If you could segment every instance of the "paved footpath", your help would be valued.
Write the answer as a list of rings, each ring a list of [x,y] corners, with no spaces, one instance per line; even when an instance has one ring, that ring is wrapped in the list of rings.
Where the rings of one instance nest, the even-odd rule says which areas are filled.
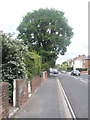
[[[64,101],[63,98],[62,94],[58,85],[56,77],[51,77],[47,79],[38,89],[28,100],[24,105],[17,113],[14,118],[69,118],[70,116],[70,114],[69,114],[67,106],[66,106]]]

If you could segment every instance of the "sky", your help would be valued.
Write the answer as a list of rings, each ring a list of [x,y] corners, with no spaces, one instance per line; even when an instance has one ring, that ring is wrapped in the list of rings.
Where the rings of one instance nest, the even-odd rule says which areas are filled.
[[[67,51],[64,56],[59,55],[57,60],[56,63],[59,64],[60,64],[65,61],[73,58],[78,56],[79,55],[85,54],[87,57],[88,53],[88,4],[89,0],[0,0],[0,30],[3,30],[4,33],[15,33],[15,37],[18,33],[18,31],[16,30],[23,18],[27,13],[28,12],[33,12],[33,10],[38,10],[40,8],[55,8],[57,10],[63,11],[65,14],[65,16],[68,20],[69,25],[73,28],[74,35],[72,39],[71,40],[71,44],[67,47]]]

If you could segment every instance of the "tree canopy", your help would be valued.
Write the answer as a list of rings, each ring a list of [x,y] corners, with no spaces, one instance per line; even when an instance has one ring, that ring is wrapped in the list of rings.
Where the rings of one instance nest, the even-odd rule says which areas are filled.
[[[71,39],[73,35],[72,28],[68,25],[68,21],[65,17],[63,12],[53,9],[40,9],[32,12],[33,13],[28,12],[27,15],[24,16],[22,21],[18,27],[17,29],[19,32],[18,37],[19,39],[23,39],[25,44],[29,46],[28,47],[30,51],[35,50],[38,54],[42,56],[42,62],[44,63],[48,62],[49,66],[53,66],[54,65],[57,58],[58,54],[64,55],[67,50],[67,45],[68,47],[70,43],[70,39]]]
[[[68,64],[65,60],[65,62],[63,62],[61,66],[62,70],[66,70],[67,72]]]

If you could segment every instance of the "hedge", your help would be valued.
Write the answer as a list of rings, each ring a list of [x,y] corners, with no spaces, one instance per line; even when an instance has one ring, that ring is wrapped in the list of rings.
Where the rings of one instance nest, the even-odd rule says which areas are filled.
[[[34,52],[30,52],[28,51],[25,55],[25,61],[24,61],[26,65],[26,67],[28,78],[33,78],[31,77],[37,74],[40,74],[41,73],[42,59],[39,55]]]
[[[23,45],[23,41],[14,40],[9,36],[3,35],[2,40],[2,81],[6,81],[9,82],[9,90],[10,88],[9,93],[10,102],[12,102],[12,96],[13,98],[12,94],[13,84],[13,79],[21,78],[25,78],[26,74],[26,70],[24,60],[24,52],[26,52],[27,51],[25,46]]]
[[[41,65],[42,61],[41,57],[34,52],[29,52],[27,47],[28,46],[24,45],[23,39],[22,41],[12,39],[10,36],[11,35],[3,35],[2,38],[2,81],[7,81],[9,84],[9,100],[12,104],[13,96],[13,79],[24,78],[27,74],[30,79],[33,75],[38,74],[42,73],[41,72]]]
[[[81,71],[79,72],[83,71],[87,71],[87,68],[77,68],[75,69]]]

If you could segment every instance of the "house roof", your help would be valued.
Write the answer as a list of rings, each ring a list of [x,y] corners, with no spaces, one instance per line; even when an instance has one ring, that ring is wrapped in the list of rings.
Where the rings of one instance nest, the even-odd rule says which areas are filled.
[[[71,63],[75,61],[76,60],[81,60],[90,59],[90,56],[87,57],[87,56],[83,54],[84,55],[77,55],[79,56],[72,59],[67,60],[68,63]]]
[[[78,57],[73,58],[74,62],[76,60],[81,60],[86,59],[86,56],[84,55],[78,55]]]
[[[86,59],[90,59],[90,55],[89,54],[86,58]]]

